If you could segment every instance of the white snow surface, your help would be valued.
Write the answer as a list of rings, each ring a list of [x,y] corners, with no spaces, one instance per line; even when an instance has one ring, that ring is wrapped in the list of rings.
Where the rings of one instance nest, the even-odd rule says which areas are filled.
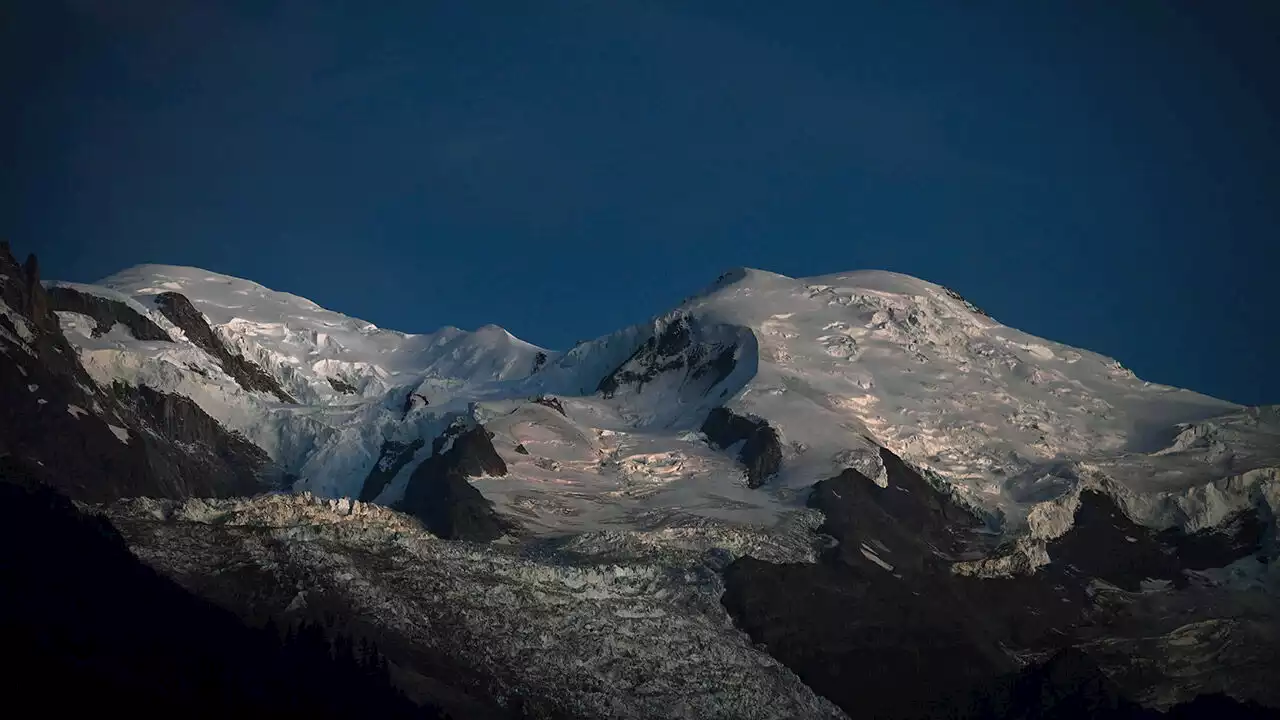
[[[304,298],[263,287],[257,283],[194,268],[144,264],[103,279],[98,284],[130,296],[144,306],[164,291],[184,294],[229,344],[279,378],[288,392],[306,404],[332,404],[350,401],[329,384],[328,377],[354,384],[361,397],[377,397],[396,385],[429,378],[474,384],[504,380],[528,374],[539,348],[519,340],[494,324],[469,333],[449,326],[428,334],[413,334],[381,329],[371,323],[329,311]]]
[[[852,466],[882,485],[887,482],[874,446],[883,445],[926,472],[999,529],[1021,531],[1045,538],[1066,530],[1036,530],[1036,518],[1055,518],[1085,483],[1112,488],[1141,523],[1199,528],[1221,519],[1223,509],[1273,496],[1233,477],[1280,466],[1280,418],[1274,410],[1242,407],[1196,393],[1142,381],[1109,357],[1035,337],[1001,324],[943,287],[894,272],[862,271],[799,279],[752,269],[733,270],[667,314],[557,353],[536,347],[493,325],[469,332],[450,327],[426,334],[397,333],[320,307],[304,298],[196,268],[144,264],[78,289],[124,300],[171,332],[177,343],[135,341],[123,327],[91,339],[92,322],[63,312],[63,328],[95,380],[140,383],[189,396],[214,417],[245,434],[301,480],[297,487],[325,497],[356,497],[385,440],[426,443],[377,499],[393,503],[439,433],[460,413],[485,424],[510,471],[505,477],[476,478],[473,484],[533,534],[655,528],[716,523],[768,526],[791,518],[803,508],[806,487]],[[605,397],[596,391],[599,382],[671,321],[691,318],[694,344],[736,348],[733,372],[710,388],[673,371]],[[244,391],[154,309],[153,296],[170,290],[186,295],[228,344],[278,378],[299,405]],[[747,489],[734,452],[712,449],[697,431],[708,411],[719,404],[769,421],[784,440],[783,472],[761,489]],[[542,393],[560,398],[565,414],[530,401]],[[333,389],[330,377],[357,388],[354,396]],[[428,400],[405,408],[410,391]]]

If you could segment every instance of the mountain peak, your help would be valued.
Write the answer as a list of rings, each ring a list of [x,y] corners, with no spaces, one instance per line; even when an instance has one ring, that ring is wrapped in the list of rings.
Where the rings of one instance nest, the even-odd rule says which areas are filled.
[[[958,293],[944,286],[907,274],[884,270],[856,270],[798,278],[760,269],[745,267],[737,267],[724,272],[709,286],[693,299],[726,293],[733,294],[742,291],[757,293],[785,290],[789,291],[802,287],[819,290],[834,289],[838,291],[858,291],[910,297],[948,297],[967,303]]]
[[[778,658],[796,668],[828,668],[878,629],[864,652],[884,673],[831,676],[833,693],[861,681],[869,691],[840,695],[865,711],[864,696],[899,677],[928,677],[1001,655],[1011,639],[936,643],[958,623],[991,628],[1082,627],[1096,578],[1126,592],[1177,592],[1188,569],[1223,568],[1251,555],[1274,558],[1271,523],[1280,461],[1273,418],[1183,390],[1144,383],[1112,359],[1006,328],[943,286],[898,273],[866,269],[798,279],[747,267],[729,271],[702,293],[653,318],[555,354],[521,342],[496,325],[412,335],[388,331],[259,284],[195,268],[144,264],[72,292],[52,292],[44,328],[28,328],[23,314],[0,305],[0,339],[22,363],[5,374],[7,398],[53,430],[24,443],[49,459],[64,456],[68,438],[95,431],[107,450],[92,460],[123,458],[154,435],[174,457],[202,456],[219,468],[230,447],[297,493],[315,492],[338,522],[324,552],[372,533],[359,552],[411,549],[410,564],[450,557],[486,575],[482,588],[447,594],[448,617],[476,618],[476,626],[560,615],[493,606],[487,549],[414,542],[370,524],[365,500],[416,514],[436,534],[538,547],[538,553],[503,553],[521,579],[503,598],[544,598],[574,587],[611,624],[642,622],[624,635],[662,646],[662,629],[727,628],[725,621],[670,622],[674,614],[721,598],[766,647],[804,649]],[[387,606],[365,601],[369,586],[428,601],[458,572],[405,572],[399,563],[361,564],[352,607]],[[614,604],[656,577],[695,582],[711,601],[628,609]],[[317,503],[266,496],[246,502],[255,511],[229,522],[226,505],[198,510],[224,530],[251,516],[280,522]],[[577,659],[585,647],[545,644],[577,635],[546,628],[502,636],[534,638],[509,658],[519,670],[537,656]],[[84,375],[63,377],[63,391],[30,359],[34,331],[52,340],[58,329],[71,345],[42,359],[70,367],[74,348]],[[733,555],[751,555],[727,568],[723,587],[700,572],[637,574],[619,561],[719,563]],[[157,541],[150,528],[204,520],[170,508],[143,534],[172,559],[174,544],[202,536],[185,530]],[[1032,691],[1092,681],[1077,658],[1066,657]],[[130,397],[128,429],[94,420],[118,397]],[[776,643],[792,612],[805,630],[803,642]],[[573,560],[531,570],[527,562],[556,547]],[[272,539],[311,544],[323,529],[314,524],[304,532],[280,531]],[[923,670],[912,646],[920,637],[941,650]],[[776,686],[734,676],[730,684],[778,697]],[[1010,590],[984,578],[1017,573],[1032,578]],[[847,599],[855,587],[864,624],[848,624]],[[14,280],[4,296],[26,308],[25,280]],[[291,613],[303,595],[286,583],[280,605]],[[1035,622],[978,619],[992,613],[1031,613]],[[242,491],[209,473],[208,493]],[[321,558],[322,552],[272,552],[268,558]],[[816,529],[838,543],[818,558]],[[1223,641],[1215,623],[1195,650]],[[610,562],[608,571],[583,570],[589,556]],[[200,553],[245,545],[199,541]],[[490,633],[467,647],[502,649]],[[634,676],[651,678],[655,664],[642,659]],[[694,664],[714,678],[725,674],[699,657]],[[616,658],[603,657],[608,678],[620,677]],[[919,706],[914,694],[896,692],[900,706]],[[393,587],[377,576],[383,566],[396,569]],[[832,717],[783,709],[770,716]],[[689,657],[683,646],[666,646],[669,656]],[[597,698],[601,681],[578,684]],[[173,494],[191,492],[184,472]],[[1170,561],[1170,548],[1186,552],[1186,562]],[[481,597],[484,611],[456,603]],[[1151,645],[1161,663],[1176,654]],[[1071,572],[1038,573],[1054,562]],[[1231,665],[1248,667],[1249,649]]]
[[[1048,490],[1072,486],[1074,462],[1093,462],[1155,443],[1164,429],[1231,411],[1236,406],[1186,391],[1144,383],[1110,358],[1036,337],[1002,325],[947,287],[908,275],[884,270],[857,270],[800,278],[749,267],[730,268],[706,289],[665,314],[560,353],[545,351],[490,323],[470,332],[447,326],[433,333],[409,335],[386,330],[247,280],[189,267],[149,264],[128,269],[101,281],[143,308],[168,291],[185,295],[230,348],[263,367],[301,407],[334,406],[371,416],[388,407],[398,422],[467,411],[478,403],[496,403],[507,412],[517,400],[546,393],[577,399],[595,430],[644,429],[695,431],[714,406],[761,420],[800,451],[785,457],[775,485],[794,491],[853,465],[877,477],[874,459],[863,458],[869,440],[947,480],[971,504],[1017,525]],[[327,428],[314,441],[334,448],[317,451],[301,442],[296,469],[319,477],[312,489],[341,493],[388,437],[408,446],[421,430],[371,429],[355,441]],[[216,417],[244,416],[238,400],[194,386],[204,382],[158,367],[170,361],[157,357],[148,373],[170,379],[163,389],[210,395],[207,404]],[[1179,491],[1203,479],[1196,474],[1137,474],[1142,491]],[[116,353],[99,362],[130,378],[140,373]],[[298,410],[287,422],[311,423],[321,416]],[[415,393],[431,411],[408,414]],[[250,423],[245,432],[264,432]]]

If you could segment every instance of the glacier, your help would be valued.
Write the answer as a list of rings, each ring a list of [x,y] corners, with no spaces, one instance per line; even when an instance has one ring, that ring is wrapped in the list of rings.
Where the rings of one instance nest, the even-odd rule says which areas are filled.
[[[297,479],[296,488],[327,497],[358,497],[386,442],[423,444],[376,498],[391,505],[401,497],[413,467],[432,451],[430,441],[460,414],[486,425],[510,471],[505,477],[474,477],[472,484],[533,535],[711,522],[767,526],[803,509],[803,489],[850,466],[882,479],[874,449],[882,445],[922,470],[1002,534],[1047,539],[1064,529],[1044,530],[1044,519],[1083,487],[1107,486],[1147,525],[1195,530],[1219,516],[1208,505],[1270,504],[1276,492],[1266,469],[1280,467],[1274,416],[1188,391],[1144,382],[1111,358],[1035,337],[999,323],[949,289],[899,273],[864,271],[798,279],[754,269],[735,269],[669,312],[562,352],[536,347],[491,324],[471,332],[448,327],[424,335],[387,330],[255,283],[195,268],[143,264],[78,289],[127,303],[172,334],[176,343],[139,342],[122,329],[91,338],[90,324],[62,312],[63,328],[96,381],[142,384],[191,397],[209,414],[251,439]],[[708,411],[718,406],[767,421],[783,438],[782,471],[762,489],[745,488],[731,450],[713,450],[698,431]],[[186,295],[225,343],[275,376],[297,404],[240,388],[155,308],[155,297],[169,291]],[[718,352],[729,373],[697,382],[687,370],[659,367],[637,353],[642,344],[679,324],[689,344],[664,362],[685,366]],[[612,371],[645,379],[602,393],[600,383]],[[559,398],[563,414],[528,401],[543,396]],[[1224,436],[1234,450],[1224,458]]]

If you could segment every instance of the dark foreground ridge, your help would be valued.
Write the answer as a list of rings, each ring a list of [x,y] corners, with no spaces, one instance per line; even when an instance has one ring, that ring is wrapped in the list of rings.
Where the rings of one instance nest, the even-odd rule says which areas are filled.
[[[1277,713],[1254,703],[1237,701],[1221,693],[1202,695],[1189,702],[1173,706],[1166,714],[1144,708],[1125,697],[1118,686],[1108,678],[1087,654],[1072,648],[1057,653],[1044,662],[1032,665],[1017,673],[1004,677],[975,693],[963,713],[963,717],[988,719],[1005,718],[1021,718],[1041,720],[1080,720],[1087,718],[1106,720],[1261,720],[1276,718]]]
[[[0,543],[8,550],[0,555],[0,629],[14,661],[6,672],[10,700],[55,715],[78,713],[220,717],[242,716],[435,718],[444,716],[434,707],[416,707],[392,688],[379,651],[316,625],[254,628],[244,625],[231,613],[193,595],[136,560],[118,533],[103,519],[81,513],[65,497],[39,482],[37,471],[9,457],[0,457]]]
[[[1117,622],[1099,609],[1089,589],[1092,578],[1104,576],[1127,585],[1136,577],[1182,578],[1181,567],[1169,562],[1170,551],[1128,526],[1114,527],[1119,521],[1098,498],[1086,498],[1076,516],[1079,526],[1058,542],[1054,563],[1031,576],[987,580],[954,575],[949,569],[955,558],[973,556],[977,520],[887,449],[880,450],[889,484],[883,488],[853,469],[814,485],[809,502],[827,518],[820,531],[838,541],[814,564],[775,564],[744,556],[727,566],[722,603],[739,626],[812,688],[855,717],[900,718],[1166,718],[1131,701],[1088,654],[1074,647],[1096,637],[1141,636],[1149,630],[1136,615]],[[1176,708],[1166,717],[1187,718],[1277,717],[1276,711],[1212,694]],[[1249,548],[1249,522],[1241,520],[1246,538],[1180,538],[1184,546],[1218,548],[1212,562],[1230,561]],[[1011,648],[1047,659],[1020,670],[1008,655]],[[1264,664],[1250,670],[1261,678],[1276,668]],[[1116,541],[1084,547],[1081,537]],[[1103,521],[1117,534],[1098,532]],[[1152,680],[1137,677],[1138,687]]]

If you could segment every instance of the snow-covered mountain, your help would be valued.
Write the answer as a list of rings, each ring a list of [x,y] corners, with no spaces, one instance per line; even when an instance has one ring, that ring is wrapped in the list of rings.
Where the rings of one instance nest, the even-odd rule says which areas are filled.
[[[169,397],[226,429],[175,435],[169,405],[141,414],[133,427],[163,426],[155,436],[199,444],[245,442],[261,453],[252,472],[299,495],[214,502],[162,489],[169,503],[127,502],[102,509],[146,561],[193,588],[224,565],[308,579],[333,602],[364,608],[374,624],[413,647],[443,648],[436,625],[458,633],[446,646],[495,683],[485,692],[546,695],[559,677],[579,716],[642,716],[675,701],[695,716],[751,717],[831,716],[859,701],[848,689],[904,682],[898,701],[868,707],[895,717],[925,676],[963,665],[980,681],[1043,661],[1054,648],[1081,648],[1130,694],[1162,707],[1211,690],[1280,703],[1264,681],[1267,638],[1280,638],[1280,573],[1275,569],[1280,503],[1280,414],[1142,381],[1109,357],[1035,337],[1001,324],[951,290],[910,276],[872,270],[798,279],[753,269],[732,270],[670,311],[563,351],[539,348],[495,326],[411,334],[380,328],[255,283],[194,268],[143,264],[89,285],[45,283],[48,304],[90,383],[127,398]],[[5,343],[31,346],[30,301],[5,306]],[[245,614],[302,612],[307,591],[288,591]],[[742,676],[779,688],[777,697],[733,693],[715,678]],[[701,663],[699,670],[665,660],[632,636],[639,632]],[[594,689],[624,676],[640,696],[612,706]],[[879,671],[850,675],[849,647],[875,655]],[[1227,678],[1204,664],[1207,655],[1245,668]],[[601,635],[568,632],[579,624],[608,630],[609,652],[597,653]],[[496,543],[458,548],[431,545],[430,536]],[[430,573],[439,590],[399,576],[399,567]],[[937,644],[928,660],[899,651],[925,641]],[[235,607],[241,594],[210,585],[208,591]],[[498,627],[519,638],[499,649],[493,634]],[[942,703],[966,685],[933,687]],[[433,619],[429,628],[404,622],[416,612]],[[1147,674],[1129,675],[1133,658],[1145,658]],[[506,611],[537,615],[514,627]],[[644,688],[663,688],[663,699],[645,698]],[[375,555],[392,565],[359,566]]]
[[[486,425],[508,470],[506,476],[477,478],[472,483],[530,531],[568,531],[661,522],[674,514],[765,524],[804,504],[801,490],[850,466],[884,479],[875,450],[882,445],[934,476],[963,502],[985,514],[994,530],[1019,533],[1032,509],[1091,483],[1111,481],[1155,527],[1212,525],[1213,510],[1193,507],[1204,486],[1279,462],[1273,443],[1234,443],[1228,463],[1208,443],[1192,444],[1183,435],[1230,424],[1245,409],[1197,393],[1143,382],[1113,359],[1039,338],[1002,325],[947,288],[903,275],[868,270],[799,280],[749,268],[732,271],[670,312],[560,353],[536,347],[495,326],[412,335],[384,329],[247,281],[192,268],[144,264],[75,290],[125,303],[165,329],[177,342],[136,340],[123,326],[93,338],[93,321],[61,311],[63,328],[95,379],[142,384],[192,397],[207,413],[246,435],[298,478],[298,487],[328,497],[359,497],[372,470],[392,463],[383,447],[421,445],[375,497],[388,504],[400,500],[412,469],[432,452],[431,443],[458,415]],[[776,432],[781,459],[777,473],[759,488],[748,488],[735,471],[735,448],[719,449],[699,431],[713,407],[762,420]],[[158,309],[157,300],[173,292],[186,296],[225,344],[269,373],[295,402],[241,387]],[[537,397],[556,397],[555,406],[530,402]]]

